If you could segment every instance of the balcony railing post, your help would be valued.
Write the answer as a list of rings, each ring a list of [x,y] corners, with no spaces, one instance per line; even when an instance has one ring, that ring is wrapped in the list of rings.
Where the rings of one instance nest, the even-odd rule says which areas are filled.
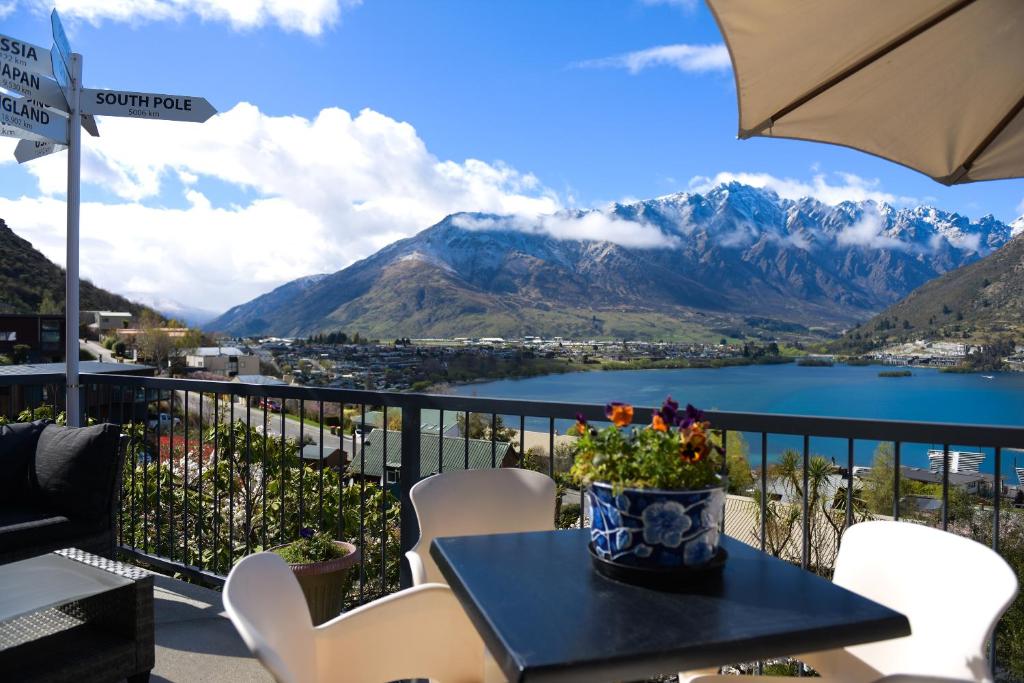
[[[413,547],[420,536],[415,512],[411,504],[410,493],[412,486],[420,479],[420,452],[421,412],[418,407],[402,407],[402,416],[400,480],[400,545],[402,554],[400,576],[400,584],[403,589],[412,585],[411,571],[404,554]]]

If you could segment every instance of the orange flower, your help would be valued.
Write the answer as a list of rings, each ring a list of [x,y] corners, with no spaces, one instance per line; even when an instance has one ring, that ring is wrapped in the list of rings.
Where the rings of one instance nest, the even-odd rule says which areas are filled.
[[[628,404],[617,402],[606,404],[606,417],[617,427],[621,428],[629,425],[632,421],[634,410],[632,406]]]
[[[656,413],[653,416],[651,427],[656,431],[667,432],[668,430],[668,426],[665,421],[660,414]]]

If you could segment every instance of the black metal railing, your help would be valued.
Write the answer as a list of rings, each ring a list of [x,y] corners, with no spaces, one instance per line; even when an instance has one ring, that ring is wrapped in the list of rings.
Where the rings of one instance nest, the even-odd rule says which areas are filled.
[[[418,530],[408,491],[422,477],[451,468],[527,466],[545,471],[560,482],[560,502],[570,495],[579,502],[578,514],[567,502],[563,524],[585,524],[583,491],[573,491],[564,473],[571,448],[562,435],[579,413],[595,424],[605,420],[603,406],[560,403],[95,374],[81,376],[87,418],[120,423],[133,434],[133,459],[126,464],[119,542],[122,551],[138,560],[209,583],[220,583],[235,561],[249,552],[294,540],[304,526],[320,527],[362,548],[360,568],[349,597],[354,605],[408,585],[409,577],[402,556],[417,542]],[[724,520],[749,536],[746,541],[828,577],[843,531],[860,520],[883,516],[929,524],[971,535],[1000,552],[1004,508],[1003,451],[1024,448],[1024,427],[949,424],[729,412],[706,413],[725,448],[736,504],[753,518]],[[8,419],[16,419],[16,396],[38,399],[26,415],[57,414],[62,405],[63,374],[0,378],[0,399],[7,389]],[[950,481],[950,453],[954,446],[980,448],[993,455],[994,475],[987,492],[980,490],[968,500]],[[943,464],[928,490],[939,510],[918,510],[902,463],[910,450],[928,447],[941,448]],[[873,477],[886,479],[868,491],[855,473],[857,457],[874,448]],[[650,421],[652,408],[637,408],[635,422]],[[994,668],[998,650],[995,636],[990,649]],[[748,484],[737,484],[745,461]],[[424,425],[425,410],[438,424]],[[750,454],[750,442],[759,446],[760,454]],[[462,450],[448,459],[453,443]],[[377,430],[370,444],[367,425]]]

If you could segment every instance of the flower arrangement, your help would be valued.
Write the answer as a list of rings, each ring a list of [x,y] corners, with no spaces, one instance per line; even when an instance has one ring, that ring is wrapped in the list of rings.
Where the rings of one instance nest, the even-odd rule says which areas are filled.
[[[294,542],[275,548],[273,552],[278,553],[288,564],[308,564],[340,558],[347,554],[346,549],[335,542],[330,535],[324,532],[316,532],[313,528],[303,527],[300,531],[300,538]]]
[[[701,411],[688,404],[682,411],[677,402],[668,397],[659,411],[655,412],[649,425],[640,428],[631,427],[634,411],[631,405],[617,402],[606,404],[606,416],[613,424],[600,431],[591,427],[580,414],[572,430],[579,436],[576,446],[576,457],[571,473],[581,483],[605,482],[620,490],[624,488],[690,490],[719,485],[723,451],[709,432],[710,424]]]

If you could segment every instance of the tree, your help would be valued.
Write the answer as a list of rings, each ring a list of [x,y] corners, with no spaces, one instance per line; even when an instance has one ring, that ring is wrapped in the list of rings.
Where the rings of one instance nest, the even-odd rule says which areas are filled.
[[[491,416],[483,413],[469,413],[468,434],[470,438],[491,440],[492,436],[491,429]],[[518,434],[517,430],[505,426],[501,415],[497,415],[494,419],[494,441],[512,442]],[[465,413],[460,413],[457,417],[457,421],[461,435],[467,434],[467,425]]]
[[[63,313],[63,303],[59,304],[55,301],[50,292],[46,291],[43,295],[38,308],[38,313],[45,315],[54,315]]]
[[[728,493],[746,494],[753,485],[753,476],[749,461],[749,447],[742,433],[735,431],[729,431],[726,442],[726,462],[728,474]]]
[[[22,344],[15,344],[12,350],[12,357],[15,364],[20,364],[28,362],[28,355],[31,349],[30,345]]]

